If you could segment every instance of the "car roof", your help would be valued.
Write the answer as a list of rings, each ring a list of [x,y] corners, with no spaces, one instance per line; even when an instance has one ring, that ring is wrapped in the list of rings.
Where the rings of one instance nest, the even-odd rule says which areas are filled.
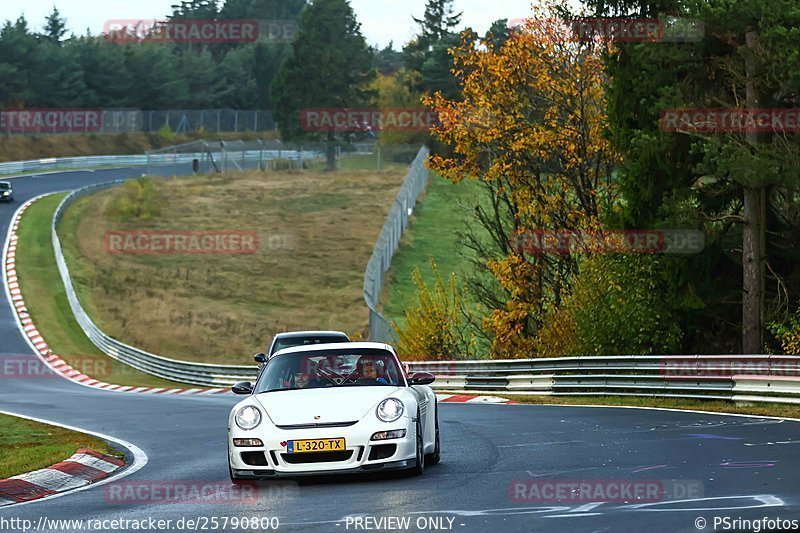
[[[302,337],[315,336],[322,337],[326,336],[331,337],[348,337],[345,333],[338,331],[294,331],[290,332],[284,332],[275,334],[275,339],[295,338]]]
[[[370,342],[350,342],[348,343],[338,343],[320,344],[292,347],[282,349],[273,354],[272,357],[293,353],[318,351],[328,349],[334,350],[351,349],[377,349],[389,351],[394,354],[394,349],[390,346],[384,343]]]

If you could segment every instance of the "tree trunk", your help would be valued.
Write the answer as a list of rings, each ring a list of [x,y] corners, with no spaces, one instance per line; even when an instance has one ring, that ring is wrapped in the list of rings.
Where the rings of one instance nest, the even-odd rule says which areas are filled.
[[[742,351],[746,354],[755,354],[761,352],[763,345],[764,274],[765,204],[765,191],[763,186],[749,185],[744,188],[743,261],[743,295],[742,316],[743,324]],[[759,108],[759,96],[756,84],[757,69],[756,62],[756,49],[758,42],[758,33],[752,29],[746,35],[747,52],[745,57],[746,77],[746,107],[750,109]],[[758,140],[757,133],[748,131],[746,137],[748,143],[755,146]]]
[[[328,132],[326,147],[326,171],[331,172],[336,170],[336,160],[335,139],[333,130]]]

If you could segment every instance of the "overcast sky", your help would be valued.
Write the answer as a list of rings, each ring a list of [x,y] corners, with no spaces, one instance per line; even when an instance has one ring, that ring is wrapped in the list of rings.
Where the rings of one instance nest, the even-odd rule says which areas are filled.
[[[0,20],[14,20],[23,14],[34,29],[41,29],[45,18],[55,5],[67,20],[69,31],[82,35],[88,29],[94,34],[102,33],[105,21],[116,19],[162,19],[171,12],[170,6],[178,2],[173,0],[25,0],[19,3],[15,0],[0,0]],[[425,0],[350,0],[361,25],[363,33],[370,44],[387,45],[392,39],[397,49],[414,35],[416,28],[411,15],[419,17],[424,13]],[[464,13],[463,20],[464,26],[470,26],[480,34],[484,33],[495,19],[524,17],[530,10],[531,0],[455,0],[455,9]]]

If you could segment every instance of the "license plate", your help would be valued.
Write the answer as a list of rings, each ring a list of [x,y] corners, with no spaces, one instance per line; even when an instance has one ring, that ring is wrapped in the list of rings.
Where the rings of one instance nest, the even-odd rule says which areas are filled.
[[[299,440],[287,441],[287,453],[293,453],[326,452],[333,451],[345,451],[345,438],[338,438],[334,439],[317,439]]]

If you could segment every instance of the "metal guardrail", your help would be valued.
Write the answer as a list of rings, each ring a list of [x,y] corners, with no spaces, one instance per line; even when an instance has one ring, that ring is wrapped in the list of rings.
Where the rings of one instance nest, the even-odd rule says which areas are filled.
[[[384,224],[366,269],[364,280],[364,297],[369,310],[369,339],[376,342],[394,342],[395,334],[390,325],[378,310],[379,299],[385,276],[391,265],[391,261],[405,230],[420,193],[424,190],[427,183],[429,172],[425,164],[429,154],[428,148],[423,146],[412,163]]]
[[[200,151],[184,153],[153,153],[138,155],[88,156],[82,157],[51,158],[32,160],[0,163],[0,176],[42,172],[108,167],[147,166],[148,171],[154,166],[189,164],[195,159],[202,159],[208,152]],[[319,157],[319,153],[314,151],[305,151],[301,154],[296,151],[278,150],[248,150],[239,152],[230,151],[229,155],[234,163],[240,160],[251,162],[261,162],[280,158],[301,159],[311,159]]]
[[[145,155],[116,155],[114,156],[97,156],[54,158],[9,162],[0,163],[0,175],[8,175],[35,172],[51,172],[57,170],[66,170],[114,166],[133,166],[144,165],[148,162]]]
[[[627,396],[664,397],[751,402],[800,403],[800,356],[780,355],[747,355],[607,356],[471,361],[414,362],[407,364],[411,372],[426,371],[438,376],[434,386],[441,390],[449,390],[556,396]]]

